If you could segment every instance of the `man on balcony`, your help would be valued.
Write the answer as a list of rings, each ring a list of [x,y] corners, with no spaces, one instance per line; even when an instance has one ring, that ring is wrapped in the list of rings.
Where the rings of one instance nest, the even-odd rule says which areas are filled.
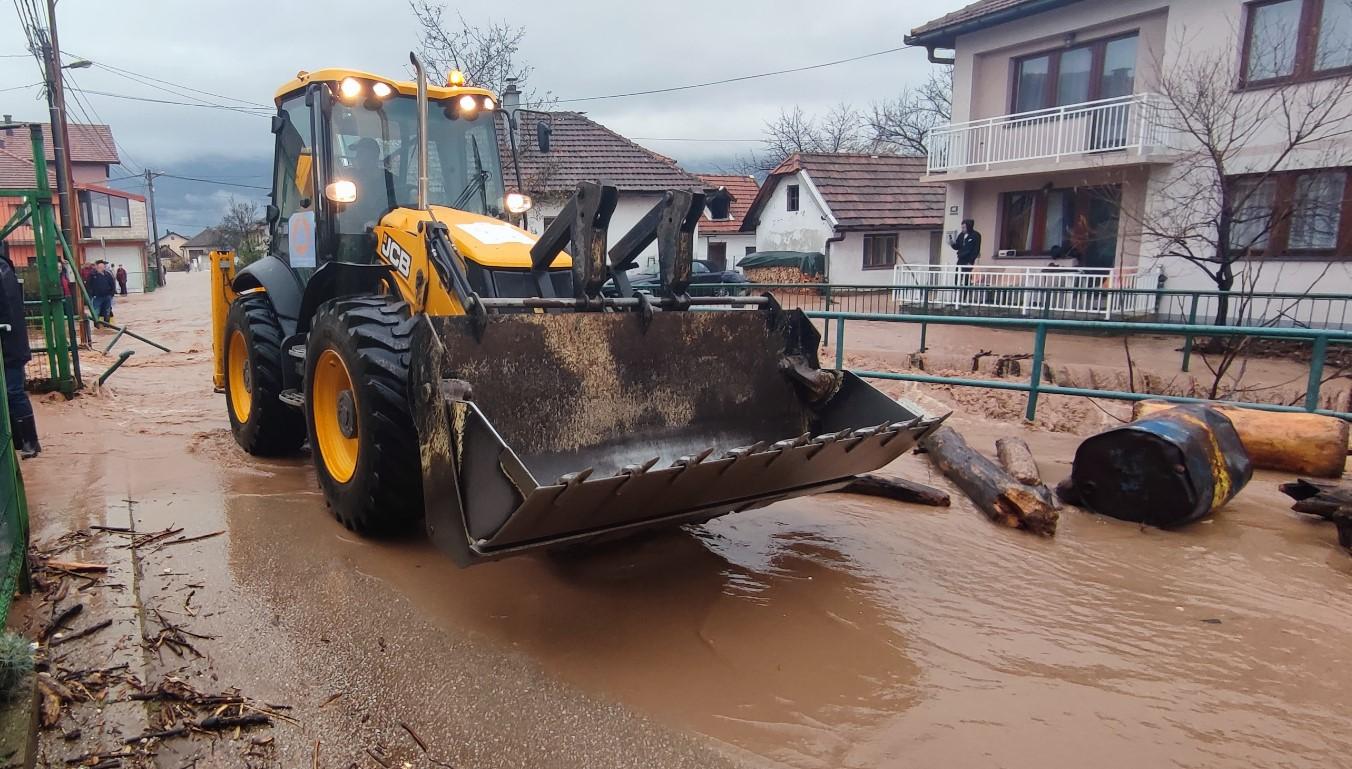
[[[976,230],[972,219],[964,219],[961,224],[962,229],[956,237],[950,240],[950,246],[956,251],[960,285],[967,286],[971,284],[971,272],[980,255],[982,240],[981,234]]]

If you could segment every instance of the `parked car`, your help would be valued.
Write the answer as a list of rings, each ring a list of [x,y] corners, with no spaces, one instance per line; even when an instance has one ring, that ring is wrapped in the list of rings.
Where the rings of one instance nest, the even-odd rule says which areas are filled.
[[[695,260],[692,266],[692,277],[688,293],[693,296],[745,296],[749,294],[748,282],[738,270],[712,271],[707,260]],[[650,294],[655,293],[661,284],[660,277],[655,273],[637,273],[629,276],[633,288]],[[609,296],[617,296],[614,281],[608,281],[603,287],[603,294]]]

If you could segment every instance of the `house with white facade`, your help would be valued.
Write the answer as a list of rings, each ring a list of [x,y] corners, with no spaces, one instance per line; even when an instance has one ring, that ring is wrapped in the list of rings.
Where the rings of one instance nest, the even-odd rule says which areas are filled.
[[[672,188],[701,192],[705,185],[699,178],[681,169],[675,161],[639,145],[578,112],[543,112],[523,110],[517,113],[517,132],[515,142],[524,191],[533,198],[534,205],[527,215],[527,229],[538,235],[552,222],[581,181],[597,181],[615,186],[618,192],[618,202],[608,229],[608,241],[613,244],[635,224]],[[508,129],[504,120],[498,123],[500,147],[508,188],[516,189]],[[549,143],[547,152],[538,146],[538,122],[548,126]],[[646,268],[656,257],[656,244],[640,255],[639,268]]]
[[[126,270],[128,291],[141,292],[145,287],[147,243],[149,229],[146,200],[144,196],[95,184],[77,184],[80,213],[81,235],[80,239],[84,262],[88,264],[101,260],[107,261],[114,272],[119,266]]]
[[[892,155],[799,153],[790,156],[773,170],[762,185],[743,222],[741,231],[754,234],[757,252],[790,251],[825,254],[827,281],[837,284],[892,285],[902,269],[937,264],[941,253],[944,193],[941,187],[923,182],[927,159]]]
[[[1348,187],[1352,136],[1335,126],[1326,139],[1285,153],[1286,122],[1280,104],[1318,103],[1324,91],[1352,96],[1335,85],[1352,76],[1352,1],[1333,0],[981,0],[911,31],[907,43],[928,49],[932,61],[954,64],[952,123],[930,134],[927,179],[946,189],[944,231],[955,232],[963,219],[973,219],[985,238],[979,265],[1039,270],[1061,254],[1074,253],[1081,267],[1100,268],[1115,285],[1215,291],[1217,282],[1163,235],[1159,222],[1181,218],[1178,190],[1183,185],[1245,190],[1230,243],[1252,236],[1236,266],[1236,284],[1261,290],[1352,292],[1352,189]],[[1200,82],[1211,74],[1224,80],[1219,97],[1248,127],[1226,149],[1224,180],[1209,181],[1194,159],[1204,145],[1181,126],[1179,102],[1165,86]],[[1194,246],[1217,240],[1214,213],[1197,215]],[[1206,208],[1206,199],[1188,204]]]
[[[694,257],[707,260],[719,269],[735,269],[742,258],[757,251],[755,231],[742,232],[742,225],[759,190],[759,186],[753,176],[700,174],[710,203],[698,225]],[[721,197],[722,203],[716,202]]]

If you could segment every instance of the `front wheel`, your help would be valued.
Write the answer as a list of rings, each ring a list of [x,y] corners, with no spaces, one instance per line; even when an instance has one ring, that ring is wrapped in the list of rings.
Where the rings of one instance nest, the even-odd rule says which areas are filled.
[[[283,385],[282,328],[269,300],[264,296],[246,296],[236,300],[229,309],[225,331],[225,360],[227,409],[234,438],[249,454],[260,456],[281,456],[298,451],[305,437],[305,426],[298,411],[279,400]]]
[[[390,297],[337,298],[323,305],[316,314],[306,345],[306,419],[315,467],[327,501],[335,517],[347,527],[364,535],[405,531],[422,517],[423,506],[420,458],[408,392],[411,334],[414,326],[406,303]]]

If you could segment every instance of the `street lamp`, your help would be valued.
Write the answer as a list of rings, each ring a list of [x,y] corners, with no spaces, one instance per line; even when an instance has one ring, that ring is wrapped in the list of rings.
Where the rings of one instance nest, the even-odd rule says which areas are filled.
[[[83,58],[79,58],[69,63],[62,65],[60,69],[81,69],[93,67],[93,62]]]

